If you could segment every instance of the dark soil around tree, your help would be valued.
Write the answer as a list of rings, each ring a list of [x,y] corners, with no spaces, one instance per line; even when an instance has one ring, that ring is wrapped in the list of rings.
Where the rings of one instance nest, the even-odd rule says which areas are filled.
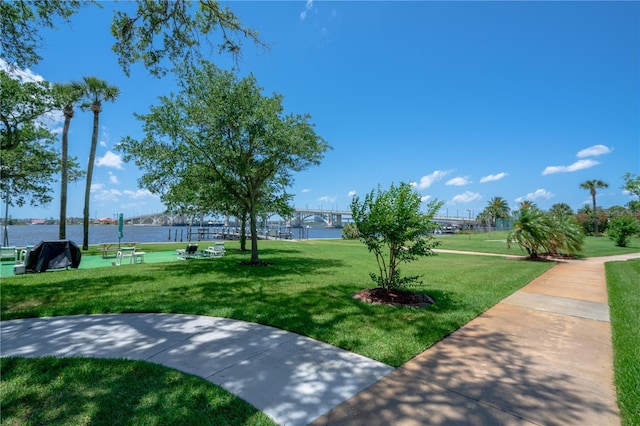
[[[372,288],[359,291],[353,295],[353,298],[359,300],[369,303],[393,306],[416,307],[424,307],[435,303],[434,299],[430,296],[422,293],[417,293],[398,289],[392,290],[387,290],[379,287],[377,288]]]
[[[263,261],[255,262],[248,261],[244,262],[239,262],[239,265],[243,266],[247,266],[264,267],[273,266],[273,263],[267,262],[261,262]]]

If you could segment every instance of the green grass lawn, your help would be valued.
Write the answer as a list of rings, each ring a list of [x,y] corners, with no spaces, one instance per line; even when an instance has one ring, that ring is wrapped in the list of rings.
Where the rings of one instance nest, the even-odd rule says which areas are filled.
[[[640,259],[621,262],[610,262],[605,264],[608,288],[614,357],[615,380],[622,423],[625,426],[640,425],[640,278]]]
[[[43,357],[34,359],[22,358],[0,358],[0,369],[2,380],[0,388],[0,408],[3,425],[178,425],[275,425],[272,420],[249,404],[203,379],[155,364],[140,361],[100,359]]]
[[[508,231],[495,231],[497,232],[467,234],[445,235],[438,238],[441,244],[438,248],[444,249],[505,254],[526,256],[526,252],[518,247],[517,244],[512,244],[511,248],[507,248],[506,241]],[[613,241],[605,236],[598,237],[588,236],[585,241],[584,251],[578,257],[584,257],[607,256],[640,252],[640,237],[633,237],[628,247],[616,247]]]

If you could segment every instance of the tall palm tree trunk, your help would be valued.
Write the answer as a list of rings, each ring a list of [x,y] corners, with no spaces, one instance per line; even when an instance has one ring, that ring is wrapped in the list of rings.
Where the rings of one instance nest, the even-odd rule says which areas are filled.
[[[593,206],[593,211],[594,231],[594,235],[597,237],[599,235],[598,228],[598,220],[596,206],[596,193],[595,189],[591,191]]]
[[[61,185],[60,208],[59,240],[62,240],[66,239],[66,223],[67,197],[68,175],[68,132],[72,115],[65,114],[65,119],[62,136],[61,170]]]
[[[100,109],[93,109],[94,116],[92,137],[89,160],[87,170],[85,193],[83,216],[83,241],[82,250],[88,250],[89,232],[89,220],[90,198],[90,192],[92,181],[92,177],[95,159],[98,138],[99,122],[99,117]]]

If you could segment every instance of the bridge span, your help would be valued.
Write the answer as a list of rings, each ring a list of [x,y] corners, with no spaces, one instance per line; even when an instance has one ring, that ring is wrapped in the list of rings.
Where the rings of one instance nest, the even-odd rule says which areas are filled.
[[[293,228],[301,227],[310,219],[315,222],[324,222],[327,227],[342,227],[344,223],[348,223],[352,221],[352,215],[351,211],[330,210],[318,209],[299,209],[295,208],[291,217],[281,219],[285,226]],[[125,218],[125,223],[132,225],[153,225],[176,226],[191,226],[210,225],[211,221],[201,222],[200,215],[185,215],[169,212],[154,213],[135,216]],[[433,221],[441,225],[456,224],[461,224],[468,225],[477,223],[476,218],[466,217],[444,216],[434,216]],[[238,226],[239,224],[235,218],[226,218],[216,224],[223,226]],[[272,214],[260,219],[265,223],[272,222],[271,218],[278,215]]]

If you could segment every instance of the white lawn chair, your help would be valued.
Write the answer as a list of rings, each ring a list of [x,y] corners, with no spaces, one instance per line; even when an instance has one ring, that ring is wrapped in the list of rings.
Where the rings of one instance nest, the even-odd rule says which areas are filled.
[[[214,244],[214,246],[210,246],[205,250],[205,254],[209,257],[222,257],[226,254],[225,253],[224,243],[220,242]]]

